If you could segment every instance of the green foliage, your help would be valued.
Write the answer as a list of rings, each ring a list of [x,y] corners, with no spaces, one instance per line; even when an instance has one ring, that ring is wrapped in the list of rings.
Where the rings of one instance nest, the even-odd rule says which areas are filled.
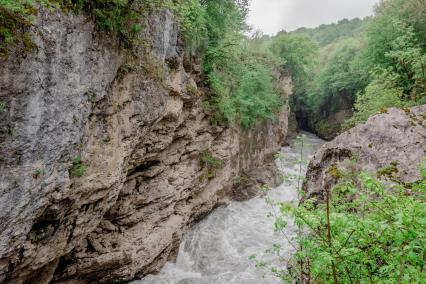
[[[386,112],[388,108],[393,107],[400,107],[411,106],[411,102],[405,102],[400,99],[403,97],[403,89],[396,86],[387,80],[383,79],[384,80],[374,80],[366,89],[365,94],[358,94],[358,96],[355,105],[355,112],[354,116],[345,123],[344,128],[349,128],[366,121],[369,117],[375,114],[380,113]]]
[[[417,43],[418,42],[422,49],[426,49],[426,19],[425,15],[426,9],[426,2],[423,0],[394,0],[390,1],[383,1],[376,9],[376,14],[382,17],[387,17],[391,19],[397,19],[402,20],[409,26],[413,27]]]
[[[294,110],[301,109],[308,112],[318,121],[327,117],[355,102],[355,116],[345,126],[351,126],[364,121],[371,115],[389,107],[396,107],[417,105],[426,103],[426,16],[426,3],[422,0],[388,0],[380,3],[377,7],[375,16],[364,20],[342,21],[337,24],[323,25],[315,29],[300,29],[292,33],[308,35],[322,47],[314,60],[318,63],[306,75],[296,79],[294,103]]]
[[[354,116],[347,124],[351,125],[364,121],[371,115],[390,107],[403,107],[422,104],[426,102],[426,47],[425,34],[426,22],[424,17],[418,15],[426,13],[426,6],[424,1],[410,0],[403,1],[397,0],[383,1],[377,8],[376,15],[372,20],[367,31],[367,45],[362,55],[366,70],[373,74],[374,79],[364,92],[361,88],[355,106],[356,112]]]
[[[37,168],[33,173],[32,175],[33,179],[38,179],[42,174],[43,176],[43,170],[39,168]]]
[[[84,176],[86,172],[87,168],[86,165],[83,164],[80,157],[76,157],[73,162],[72,168],[70,170],[70,177],[73,178],[80,178]]]
[[[29,27],[31,24],[32,16],[38,11],[33,7],[37,0],[0,0],[0,55],[6,55],[10,46],[14,44],[17,35],[20,29],[24,27]]]
[[[292,76],[296,96],[304,93],[306,90],[310,72],[315,64],[317,55],[318,47],[310,38],[304,35],[283,33],[274,38],[270,47],[272,53],[280,59],[284,68],[290,72]]]
[[[365,87],[368,83],[368,79],[358,68],[356,59],[362,45],[355,39],[349,39],[333,44],[335,45],[322,49],[320,57],[322,61],[317,67],[314,74],[316,74],[315,78],[309,86],[306,94],[307,98],[306,102],[308,107],[312,110],[325,110],[329,113],[334,113],[339,110],[339,104],[343,96],[348,100],[353,101],[357,91]]]
[[[410,189],[405,188],[401,185],[396,186],[393,191],[388,189],[384,185],[367,174],[363,173],[358,176],[361,186],[357,186],[350,180],[344,181],[333,190],[329,198],[327,211],[327,203],[314,206],[315,200],[308,200],[303,205],[291,212],[295,219],[297,224],[308,227],[309,233],[301,236],[297,241],[301,249],[296,253],[294,261],[303,264],[303,273],[319,280],[324,283],[334,282],[333,272],[339,283],[350,283],[355,280],[360,283],[425,283],[426,275],[423,270],[426,238],[426,207],[419,195],[426,193],[424,185]],[[331,235],[326,231],[330,228]]]
[[[291,259],[285,259],[286,268],[272,267],[271,271],[285,283],[292,283],[296,280],[300,283],[426,283],[425,259],[426,251],[426,199],[426,180],[425,161],[419,165],[422,179],[411,184],[398,182],[398,166],[396,162],[378,171],[378,176],[392,179],[394,184],[384,183],[365,172],[343,171],[334,166],[330,167],[329,174],[340,181],[333,189],[324,188],[324,193],[320,199],[313,198],[304,200],[299,206],[283,202],[276,203],[280,212],[276,216],[275,229],[282,232],[288,225],[286,220],[291,217],[299,229],[296,235],[289,243],[297,250]],[[269,252],[280,257],[281,246],[275,245]],[[253,257],[260,267],[267,267],[266,263]]]
[[[319,46],[324,47],[328,45],[345,39],[350,38],[356,37],[364,31],[366,24],[369,20],[369,17],[363,20],[356,18],[351,20],[345,19],[340,20],[338,23],[328,24],[323,24],[316,28],[300,28],[293,32],[293,33],[306,35],[319,44]]]
[[[177,18],[180,24],[181,31],[184,33],[185,39],[190,46],[190,49],[200,47],[205,41],[207,36],[206,25],[206,12],[205,8],[199,0],[184,0],[180,1],[176,1],[170,5],[174,14]]]
[[[200,167],[204,169],[207,169],[207,178],[210,179],[214,178],[216,175],[216,171],[224,167],[224,162],[220,159],[214,156],[213,156],[211,152],[207,150],[206,150],[201,153],[200,158]]]
[[[257,119],[271,119],[282,104],[282,99],[275,82],[273,73],[275,66],[266,52],[257,48],[250,42],[243,37],[242,32],[246,30],[245,19],[247,11],[247,3],[229,0],[214,0],[205,2],[207,39],[207,47],[203,62],[203,69],[211,89],[211,98],[205,106],[214,113],[214,122],[225,122],[232,125],[240,124],[244,127],[250,127]]]
[[[211,106],[216,112],[216,119],[220,121],[222,119],[231,124],[241,123],[243,127],[249,127],[258,119],[271,119],[282,104],[282,99],[275,83],[271,68],[263,61],[262,54],[255,54],[250,50],[248,46],[240,45],[233,48],[210,49],[207,56],[211,56],[213,69],[208,75],[209,82],[214,94],[211,101]]]

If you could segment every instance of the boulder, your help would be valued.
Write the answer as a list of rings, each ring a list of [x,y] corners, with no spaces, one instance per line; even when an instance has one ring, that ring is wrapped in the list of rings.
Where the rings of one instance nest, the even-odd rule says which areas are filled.
[[[420,180],[420,174],[418,166],[426,157],[426,104],[409,109],[390,109],[385,113],[373,116],[365,123],[357,126],[340,135],[332,141],[323,145],[314,156],[309,163],[304,189],[307,193],[307,197],[315,197],[322,201],[325,190],[336,184],[338,178],[333,178],[333,169],[360,171],[368,171],[383,180],[397,180],[407,184]],[[391,174],[386,174],[383,169],[392,169]]]

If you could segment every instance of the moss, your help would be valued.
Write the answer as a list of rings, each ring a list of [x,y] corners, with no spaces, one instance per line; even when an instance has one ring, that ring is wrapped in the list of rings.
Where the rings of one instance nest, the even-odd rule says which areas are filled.
[[[176,70],[178,69],[180,64],[178,59],[175,55],[174,57],[168,58],[166,59],[166,63],[171,70]]]
[[[342,172],[338,169],[337,164],[333,163],[327,170],[327,174],[328,174],[337,179],[341,178],[342,176]]]
[[[10,246],[11,245],[15,244],[18,238],[18,237],[14,235],[14,236],[11,237],[9,241]]]
[[[234,185],[239,186],[243,186],[248,185],[251,181],[250,176],[243,172],[241,175],[237,176],[234,180]]]
[[[142,67],[143,71],[152,79],[163,84],[164,84],[165,80],[165,76],[164,63],[154,55],[150,53],[148,53],[144,55]]]
[[[202,152],[200,158],[200,165],[202,168],[207,167],[209,167],[217,169],[223,168],[224,164],[224,162],[220,159],[216,157],[213,156],[210,151],[206,150]]]
[[[398,162],[394,161],[392,162],[391,162],[390,166],[387,166],[382,168],[377,171],[377,174],[378,178],[385,177],[392,178],[396,178],[399,171],[397,165],[398,167]]]
[[[170,89],[169,92],[169,96],[174,97],[179,97],[180,95],[181,94],[177,91],[173,89]]]
[[[388,108],[386,107],[381,108],[378,112],[380,114],[384,114],[388,113]]]
[[[74,159],[72,167],[69,173],[71,178],[79,178],[84,176],[86,172],[87,168],[82,162],[80,157],[78,157]]]
[[[105,137],[102,141],[105,143],[110,143],[111,142],[111,138],[112,137],[109,136]]]
[[[134,65],[127,63],[122,65],[118,68],[116,75],[116,80],[119,82],[121,82],[127,74],[128,74],[135,70],[136,68]]]
[[[91,92],[88,93],[89,98],[89,102],[93,104],[96,103],[97,97],[97,95],[95,93]]]
[[[22,35],[22,42],[26,50],[32,50],[37,48],[37,46],[33,41],[31,38],[30,34],[28,32],[24,32]]]
[[[187,84],[186,88],[187,92],[189,95],[198,97],[201,96],[201,92],[199,91],[197,87],[192,84]]]

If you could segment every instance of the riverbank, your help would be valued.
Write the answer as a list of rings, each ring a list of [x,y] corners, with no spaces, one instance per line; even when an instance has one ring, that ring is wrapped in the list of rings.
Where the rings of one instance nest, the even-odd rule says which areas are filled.
[[[277,279],[263,269],[255,267],[255,262],[249,259],[252,255],[263,255],[261,260],[273,262],[275,258],[263,252],[271,248],[275,244],[280,244],[283,248],[282,252],[290,254],[292,248],[281,235],[273,230],[274,219],[266,217],[271,213],[271,208],[265,201],[265,197],[256,197],[244,202],[233,202],[228,206],[217,209],[194,227],[181,244],[176,263],[169,263],[156,275],[149,275],[141,280],[132,282],[134,284],[202,284],[225,283],[265,284],[280,283]],[[299,174],[300,144],[295,140],[291,140],[289,145],[281,149],[282,157],[276,161],[283,175]],[[284,183],[270,191],[269,198],[279,201],[297,201],[297,185],[293,183]],[[309,159],[324,142],[313,134],[303,133],[306,137],[303,149],[304,159]],[[287,234],[291,235],[294,228],[290,226],[286,229]],[[305,172],[305,166],[301,171]]]

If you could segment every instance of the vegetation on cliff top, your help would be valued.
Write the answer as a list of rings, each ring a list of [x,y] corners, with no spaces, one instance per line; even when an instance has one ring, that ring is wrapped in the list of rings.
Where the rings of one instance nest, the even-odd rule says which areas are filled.
[[[211,98],[206,105],[214,114],[214,121],[219,122],[225,122],[229,124],[241,124],[245,127],[251,126],[257,119],[272,119],[283,103],[280,91],[277,85],[275,71],[279,73],[280,67],[267,52],[243,35],[247,28],[245,21],[247,14],[247,1],[215,0],[211,1],[203,1],[205,29],[199,29],[206,31],[201,41],[201,52],[203,56],[203,70],[211,90]]]
[[[247,128],[259,119],[271,119],[283,103],[282,95],[276,83],[276,74],[280,68],[265,50],[256,47],[243,33],[248,30],[245,22],[248,9],[248,0],[187,0],[173,1],[147,0],[143,1],[111,0],[0,0],[0,53],[6,54],[9,48],[13,48],[20,42],[31,42],[31,38],[26,35],[24,31],[30,27],[39,7],[43,6],[52,9],[61,9],[65,12],[75,12],[84,11],[90,14],[99,29],[115,32],[126,46],[131,47],[141,40],[136,36],[143,28],[141,19],[152,10],[166,8],[172,11],[178,22],[190,56],[196,56],[203,59],[203,70],[210,88],[210,99],[206,106],[213,114],[215,123],[240,124]]]

